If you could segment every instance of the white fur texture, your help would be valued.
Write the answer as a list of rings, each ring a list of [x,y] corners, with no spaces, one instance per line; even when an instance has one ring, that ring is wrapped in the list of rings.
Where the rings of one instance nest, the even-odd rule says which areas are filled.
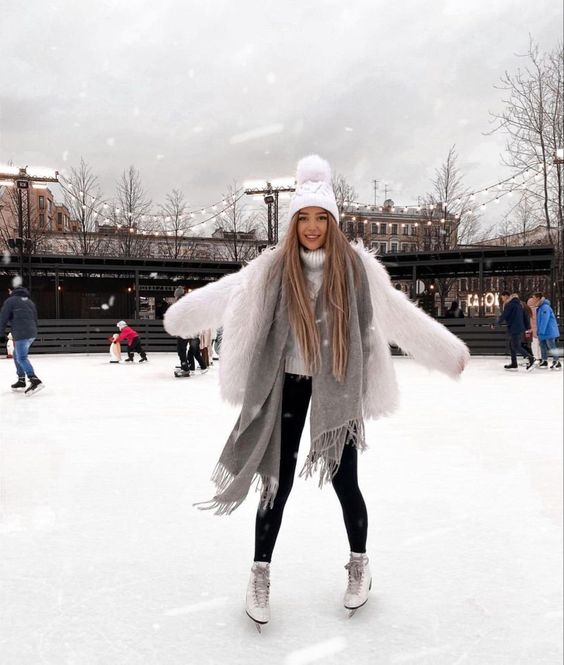
[[[298,186],[309,181],[320,182],[324,182],[330,185],[331,183],[331,171],[329,163],[317,155],[313,154],[303,158],[298,162],[296,178]]]
[[[373,419],[393,412],[398,406],[398,389],[388,343],[394,343],[424,366],[441,371],[453,378],[458,377],[470,357],[467,346],[440,324],[419,309],[391,284],[387,271],[374,255],[360,244],[354,246],[367,272],[373,311],[373,318],[370,333],[370,352],[365,362],[364,416]],[[186,295],[167,310],[164,321],[165,329],[172,335],[188,337],[206,328],[224,327],[220,366],[220,387],[223,398],[235,405],[241,404],[256,344],[256,336],[261,327],[263,312],[263,298],[270,265],[278,249],[265,252],[237,273]]]

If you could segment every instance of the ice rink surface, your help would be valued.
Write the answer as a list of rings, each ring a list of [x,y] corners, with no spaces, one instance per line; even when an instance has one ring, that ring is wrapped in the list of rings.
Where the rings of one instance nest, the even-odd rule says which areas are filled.
[[[173,379],[174,354],[151,354],[149,364],[109,365],[106,356],[31,356],[46,390],[30,398],[9,392],[15,378],[12,361],[0,360],[0,660],[3,665],[189,665],[194,664],[303,665],[311,663],[358,665],[560,665],[562,658],[561,475],[563,373],[504,373],[502,358],[473,359],[461,382],[453,382],[404,358],[395,359],[402,395],[402,407],[395,416],[366,426],[370,448],[360,459],[360,475],[370,517],[368,550],[374,581],[369,603],[350,620],[342,606],[348,549],[338,503],[330,485],[319,491],[316,481],[297,479],[286,512],[272,566],[271,621],[260,636],[244,612],[244,597],[252,556],[255,494],[229,518],[195,510],[191,504],[213,496],[209,477],[238,412],[220,402],[216,362],[207,375]],[[298,468],[310,442],[304,434]]]

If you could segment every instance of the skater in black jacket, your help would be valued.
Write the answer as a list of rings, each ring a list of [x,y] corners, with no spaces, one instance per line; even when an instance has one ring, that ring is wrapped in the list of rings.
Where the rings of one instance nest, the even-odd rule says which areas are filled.
[[[0,312],[0,344],[4,344],[6,340],[5,333],[6,326],[10,325],[14,344],[13,357],[17,373],[17,381],[10,387],[15,391],[23,391],[29,396],[41,390],[44,386],[42,382],[37,376],[28,358],[29,349],[37,336],[37,313],[36,306],[30,298],[28,290],[22,287],[16,287],[11,291],[9,296],[4,303]],[[26,374],[30,385],[26,388]]]

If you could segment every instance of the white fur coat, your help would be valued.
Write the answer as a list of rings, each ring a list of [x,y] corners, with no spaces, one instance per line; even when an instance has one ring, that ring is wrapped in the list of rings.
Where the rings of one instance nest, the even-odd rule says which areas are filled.
[[[463,342],[409,301],[405,295],[393,287],[386,269],[374,255],[360,244],[353,245],[365,268],[369,282],[373,313],[369,356],[365,359],[366,383],[363,408],[365,418],[376,418],[394,411],[398,404],[398,389],[388,344],[395,344],[427,368],[441,371],[453,378],[460,374],[469,358],[469,351]],[[186,295],[170,307],[165,313],[164,326],[169,334],[186,338],[194,336],[201,329],[223,327],[220,369],[220,387],[223,398],[236,406],[242,403],[249,367],[253,360],[256,332],[261,328],[262,300],[269,268],[277,248],[266,251],[239,271]]]

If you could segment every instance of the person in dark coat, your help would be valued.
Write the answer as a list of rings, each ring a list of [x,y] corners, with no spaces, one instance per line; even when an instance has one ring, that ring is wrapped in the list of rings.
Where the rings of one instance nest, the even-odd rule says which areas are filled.
[[[5,334],[6,327],[10,326],[14,344],[13,357],[17,373],[17,381],[10,387],[15,391],[25,390],[25,395],[31,395],[45,387],[37,376],[28,358],[29,349],[37,336],[37,309],[30,297],[28,290],[20,286],[13,289],[0,310],[0,343],[5,343],[6,339]],[[30,384],[26,389],[26,374]]]
[[[176,338],[177,348],[177,354],[181,365],[175,371],[175,377],[190,377],[190,370],[188,356],[188,339],[178,337]],[[174,294],[175,302],[178,302],[185,294],[185,287],[179,286],[175,289]]]
[[[518,370],[517,357],[518,352],[527,360],[526,370],[529,371],[535,367],[535,360],[533,355],[523,347],[522,341],[523,337],[523,333],[531,328],[531,324],[529,319],[522,306],[519,296],[516,294],[511,294],[507,291],[503,291],[499,296],[503,304],[503,310],[497,321],[498,325],[504,323],[507,325],[507,332],[510,340],[511,364],[503,366],[507,370]]]
[[[450,307],[446,312],[445,315],[446,318],[464,318],[464,314],[457,300],[453,300]]]

